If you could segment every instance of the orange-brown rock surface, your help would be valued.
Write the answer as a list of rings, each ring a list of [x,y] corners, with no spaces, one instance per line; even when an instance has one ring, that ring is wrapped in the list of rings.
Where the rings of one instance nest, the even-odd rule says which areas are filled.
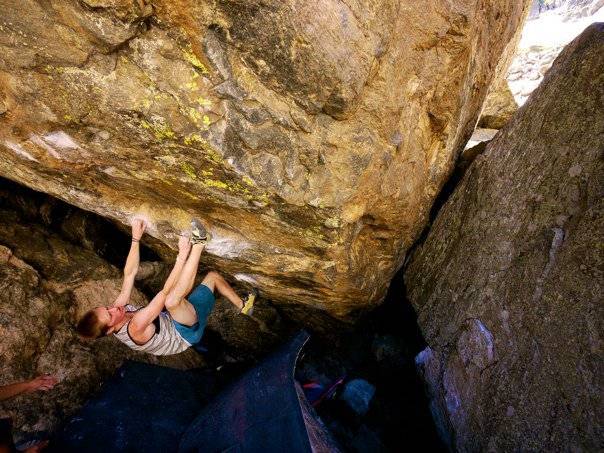
[[[510,89],[507,80],[502,78],[496,80],[491,86],[486,99],[477,127],[491,129],[501,129],[507,123],[517,110],[518,106]]]
[[[189,0],[98,0],[66,1],[0,0],[0,175],[123,223],[139,213],[149,218],[151,235],[170,247],[190,216],[199,216],[214,236],[207,248],[207,263],[259,287],[263,295],[281,304],[306,304],[340,318],[381,300],[391,278],[424,225],[434,199],[473,128],[499,60],[524,18],[528,0],[454,1],[287,0],[194,2]]]

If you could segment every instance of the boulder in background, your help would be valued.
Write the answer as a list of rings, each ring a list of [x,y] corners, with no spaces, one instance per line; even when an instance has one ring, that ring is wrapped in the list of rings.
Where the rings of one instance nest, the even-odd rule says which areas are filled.
[[[604,216],[604,117],[601,110],[604,97],[604,24],[594,24],[564,49],[529,100],[477,158],[438,215],[424,243],[415,252],[405,274],[409,297],[418,312],[418,322],[429,345],[416,359],[432,397],[431,408],[442,435],[452,448],[462,451],[594,451],[600,448],[602,436],[602,380],[604,373],[602,356],[604,256],[602,252]]]

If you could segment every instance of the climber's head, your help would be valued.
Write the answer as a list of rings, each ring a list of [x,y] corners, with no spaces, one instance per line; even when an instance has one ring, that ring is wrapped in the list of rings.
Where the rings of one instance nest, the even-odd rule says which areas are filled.
[[[123,321],[126,312],[124,307],[106,306],[108,307],[98,307],[87,312],[84,315],[79,321],[76,327],[76,329],[79,335],[86,338],[93,339],[107,335],[115,331],[115,327]]]

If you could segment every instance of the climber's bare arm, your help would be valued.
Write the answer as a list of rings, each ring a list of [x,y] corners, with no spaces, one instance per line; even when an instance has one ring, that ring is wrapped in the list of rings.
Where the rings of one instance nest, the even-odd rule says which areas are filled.
[[[149,340],[154,333],[155,329],[152,323],[159,315],[164,308],[167,295],[170,291],[179,277],[191,248],[188,237],[181,237],[179,240],[179,252],[172,270],[163,288],[151,301],[146,307],[137,311],[130,322],[128,329],[132,338],[138,342],[143,343]]]
[[[124,306],[129,302],[132,290],[134,286],[135,277],[138,271],[140,259],[140,240],[144,232],[146,226],[144,221],[139,219],[135,219],[132,224],[132,240],[130,249],[124,269],[124,278],[121,290],[113,305],[117,307]]]
[[[153,322],[161,312],[163,310],[167,296],[167,292],[162,289],[151,301],[147,306],[137,311],[130,322],[128,327],[128,331],[131,337],[137,342],[144,343],[152,337],[155,331],[155,327],[153,326]]]
[[[51,375],[42,375],[30,380],[11,384],[3,386],[0,386],[0,401],[2,401],[16,396],[23,393],[28,393],[36,391],[46,391],[51,389],[56,385],[58,381],[56,377]]]

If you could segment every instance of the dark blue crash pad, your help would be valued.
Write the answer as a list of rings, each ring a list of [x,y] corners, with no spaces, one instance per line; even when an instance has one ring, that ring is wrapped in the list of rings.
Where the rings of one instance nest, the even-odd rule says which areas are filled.
[[[175,451],[185,430],[213,394],[215,379],[208,374],[197,370],[185,371],[136,362],[128,361],[118,371],[115,376],[104,385],[100,394],[91,400],[73,417],[69,421],[50,442],[49,450],[55,452],[164,452]]]
[[[273,452],[304,453],[338,451],[334,443],[322,424],[318,421],[301,388],[294,379],[294,369],[299,352],[308,339],[307,332],[300,332],[286,345],[224,389],[206,405],[206,397],[212,389],[210,376],[194,371],[181,371],[128,361],[119,371],[116,377],[107,383],[99,396],[86,404],[51,442],[51,450],[65,452],[193,452]]]
[[[337,451],[333,442],[322,425],[316,419],[313,411],[307,402],[300,387],[294,379],[295,364],[300,351],[308,339],[308,333],[301,332],[286,345],[223,391],[207,405],[186,431],[180,444],[179,453],[202,452],[263,452],[311,453],[313,451]]]

